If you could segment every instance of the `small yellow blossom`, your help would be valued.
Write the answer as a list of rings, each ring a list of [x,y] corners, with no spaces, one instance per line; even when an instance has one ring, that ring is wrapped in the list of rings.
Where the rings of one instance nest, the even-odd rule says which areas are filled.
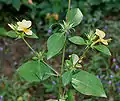
[[[32,26],[32,22],[30,21],[22,20],[22,22],[17,22],[18,28],[17,29],[18,31],[22,31],[26,34],[28,35],[32,35],[32,31],[30,29],[31,24]]]
[[[112,40],[110,39],[102,39],[105,37],[105,33],[101,30],[97,29],[96,30],[95,34],[100,37],[99,38],[95,43],[100,42],[101,42],[106,45],[108,45],[108,41]]]

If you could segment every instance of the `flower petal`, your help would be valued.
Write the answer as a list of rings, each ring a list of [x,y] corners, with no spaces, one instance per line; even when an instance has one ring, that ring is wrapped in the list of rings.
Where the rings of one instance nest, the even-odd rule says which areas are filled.
[[[19,31],[23,31],[25,29],[23,28],[19,26],[18,26],[17,30]]]
[[[21,24],[23,23],[19,21],[18,23],[17,21],[17,25],[21,27],[24,26]]]
[[[30,35],[32,35],[33,32],[29,29],[25,31],[25,34]]]
[[[22,27],[25,28],[29,28],[32,24],[32,22],[30,21],[22,20]]]
[[[103,39],[105,37],[105,33],[101,30],[97,29],[96,30],[95,34],[99,36],[100,39]]]
[[[101,38],[101,42],[106,45],[108,45],[108,40],[102,39]]]

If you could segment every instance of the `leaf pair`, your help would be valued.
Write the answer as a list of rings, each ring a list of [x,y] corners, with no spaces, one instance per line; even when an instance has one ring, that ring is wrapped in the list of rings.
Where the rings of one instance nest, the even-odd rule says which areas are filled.
[[[75,44],[78,45],[86,45],[86,43],[84,39],[82,37],[78,36],[74,36],[74,37],[69,38],[69,42],[70,41]],[[110,50],[104,45],[96,45],[91,48],[94,48],[99,51],[107,55],[111,55]]]
[[[62,49],[64,46],[66,38],[65,35],[67,33],[63,32],[61,33],[55,33],[49,37],[48,41],[47,42],[48,53],[47,54],[47,59],[49,59],[54,56],[58,54]],[[80,25],[80,23],[82,20],[83,16],[81,12],[78,8],[74,8],[76,9],[71,9],[69,13],[67,13],[67,20],[69,24],[73,24],[73,27],[77,26],[79,23]]]
[[[88,95],[90,95],[102,97],[106,97],[106,95],[103,88],[101,81],[94,75],[82,70],[79,70],[78,72],[73,75],[71,71],[65,72],[62,77],[63,85],[65,86],[71,82],[72,82],[72,86],[78,91],[83,94]]]

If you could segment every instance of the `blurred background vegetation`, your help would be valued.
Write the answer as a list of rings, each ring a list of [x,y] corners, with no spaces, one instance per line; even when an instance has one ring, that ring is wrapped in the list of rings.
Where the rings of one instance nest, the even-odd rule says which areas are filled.
[[[56,99],[57,93],[57,81],[55,81],[53,77],[51,83],[49,80],[44,83],[36,84],[27,83],[20,78],[15,74],[15,70],[24,62],[30,59],[33,55],[22,41],[23,40],[19,40],[7,38],[3,37],[5,33],[10,30],[7,24],[9,23],[13,23],[17,21],[21,21],[23,19],[31,20],[33,24],[32,29],[37,35],[40,39],[27,39],[33,46],[34,49],[39,50],[46,50],[46,41],[53,32],[52,28],[50,28],[50,25],[54,23],[60,22],[65,19],[65,15],[67,10],[68,0],[0,0],[0,92],[1,98],[3,95],[4,101],[45,101],[50,98]],[[80,94],[73,90],[76,101],[120,101],[120,0],[72,0],[71,8],[79,7],[82,12],[84,16],[82,23],[76,28],[76,33],[72,33],[78,35],[85,37],[87,33],[91,30],[95,31],[96,28],[98,28],[105,31],[107,38],[111,37],[112,41],[109,45],[112,55],[111,57],[106,56],[92,50],[89,53],[84,61],[83,65],[87,71],[94,73],[97,77],[101,79],[108,97],[107,99],[93,97]],[[79,46],[73,45],[68,43],[66,58],[68,58],[68,55],[74,53],[81,54],[84,48]],[[59,71],[60,60],[61,58],[59,55],[58,57],[49,61],[49,63],[55,67]],[[57,29],[56,24],[53,28]],[[19,100],[23,98],[25,100]]]

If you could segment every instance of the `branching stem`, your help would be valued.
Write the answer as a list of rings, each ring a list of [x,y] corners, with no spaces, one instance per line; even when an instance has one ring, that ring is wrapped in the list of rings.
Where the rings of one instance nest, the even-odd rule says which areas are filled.
[[[59,100],[61,96],[62,98],[63,94],[62,81],[62,75],[64,71],[63,72],[64,67],[65,55],[65,49],[66,51],[65,47],[66,45],[65,43],[63,48],[62,55],[62,62],[60,71],[59,84]],[[70,14],[70,8],[71,0],[69,0],[68,3],[68,18]],[[66,37],[66,32],[65,34],[65,39]],[[65,42],[66,44],[66,39]],[[66,20],[67,20],[67,19],[66,18]]]
[[[88,51],[90,47],[91,46],[87,46],[84,51],[82,55],[80,57],[78,61],[75,65],[76,68],[77,63],[82,62],[83,58],[85,58],[85,56]]]
[[[26,44],[33,52],[38,58],[40,57],[38,52],[35,51],[25,39],[26,38],[22,37],[23,40]],[[57,76],[61,75],[53,68],[49,66],[48,67],[57,74],[55,75]],[[44,61],[43,62],[47,65]]]

